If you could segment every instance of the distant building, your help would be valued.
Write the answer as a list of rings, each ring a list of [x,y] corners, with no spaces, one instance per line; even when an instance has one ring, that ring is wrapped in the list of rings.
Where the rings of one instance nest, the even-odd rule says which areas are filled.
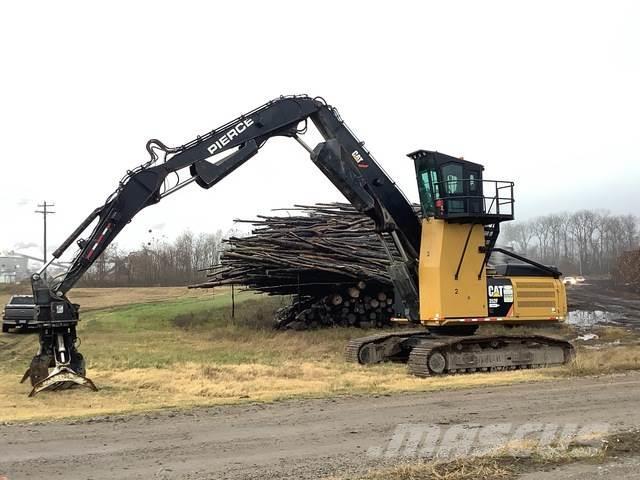
[[[28,258],[17,256],[0,256],[0,283],[12,283],[21,282],[29,277],[28,264]]]

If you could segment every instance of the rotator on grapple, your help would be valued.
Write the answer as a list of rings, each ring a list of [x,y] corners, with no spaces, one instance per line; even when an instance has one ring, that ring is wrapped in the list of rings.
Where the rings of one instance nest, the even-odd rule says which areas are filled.
[[[573,350],[569,343],[545,337],[470,337],[480,323],[561,322],[566,314],[566,296],[557,270],[501,250],[521,262],[517,264],[487,266],[498,235],[500,222],[513,219],[513,183],[482,180],[483,166],[435,152],[420,150],[410,154],[416,169],[422,209],[421,219],[398,187],[346,125],[336,110],[322,99],[300,95],[277,98],[180,147],[169,148],[156,139],[146,143],[151,159],[124,176],[115,192],[102,205],[94,210],[52,255],[51,261],[32,277],[36,320],[40,326],[39,349],[22,381],[30,378],[33,388],[31,395],[47,389],[61,389],[77,384],[97,389],[85,375],[85,362],[78,349],[76,330],[79,308],[66,297],[68,292],[138,212],[193,182],[208,190],[255,155],[272,136],[294,138],[308,153],[316,166],[360,212],[372,218],[384,247],[391,241],[401,258],[389,254],[389,274],[394,287],[398,321],[430,328],[417,331],[385,334],[352,341],[347,348],[347,359],[363,364],[387,360],[408,360],[410,371],[419,375],[500,369],[564,363],[570,359]],[[79,249],[66,273],[47,281],[44,270],[76,241]],[[302,139],[310,119],[324,140],[311,149]],[[87,240],[79,236],[95,222]],[[224,158],[210,158],[226,152]],[[176,182],[168,185],[174,174]]]

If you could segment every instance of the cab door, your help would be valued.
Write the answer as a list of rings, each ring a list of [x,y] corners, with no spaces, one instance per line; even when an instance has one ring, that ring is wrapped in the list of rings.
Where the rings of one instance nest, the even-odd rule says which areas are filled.
[[[483,186],[482,181],[481,172],[477,169],[466,167],[464,170],[465,181],[464,183],[465,195],[467,198],[466,205],[467,203],[467,212],[473,214],[484,213],[484,201],[482,187]]]
[[[445,209],[445,214],[459,214],[466,213],[464,178],[464,169],[462,164],[457,162],[449,162],[442,165],[441,169],[442,177],[442,183],[444,187]]]
[[[442,175],[442,183],[444,187],[446,200],[445,209],[445,214],[473,214],[484,213],[484,202],[482,188],[482,179],[480,170],[470,165],[460,162],[449,162],[442,165],[441,169]]]

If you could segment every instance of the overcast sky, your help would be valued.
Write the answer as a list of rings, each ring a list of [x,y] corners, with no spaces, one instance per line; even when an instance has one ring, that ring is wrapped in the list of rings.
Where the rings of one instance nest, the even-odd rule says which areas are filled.
[[[2,71],[0,78],[0,133],[2,146],[0,184],[0,250],[27,249],[27,244],[41,244],[41,217],[32,212],[42,199],[57,203],[50,221],[50,245],[53,250],[116,186],[123,173],[148,159],[144,147],[150,137],[171,145],[182,144],[281,94],[304,93],[323,96],[330,102],[412,200],[418,197],[411,161],[404,155],[419,148],[436,150],[485,164],[485,178],[515,180],[518,219],[555,211],[602,207],[616,213],[640,213],[637,190],[640,177],[640,13],[637,2],[542,2],[446,2],[248,1],[230,2],[4,2],[0,8]],[[196,232],[231,228],[233,218],[249,218],[280,206],[342,199],[333,186],[322,176],[299,145],[290,139],[271,139],[256,157],[208,192],[194,185],[139,214],[116,241],[123,247],[135,247],[152,236],[172,238],[187,227]]]

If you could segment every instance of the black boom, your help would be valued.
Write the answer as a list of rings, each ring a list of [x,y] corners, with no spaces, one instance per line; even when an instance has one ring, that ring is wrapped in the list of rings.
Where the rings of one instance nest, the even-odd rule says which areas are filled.
[[[420,243],[420,221],[406,197],[345,124],[336,110],[321,99],[304,96],[285,96],[271,101],[180,147],[169,148],[157,140],[150,140],[147,145],[151,160],[125,175],[117,189],[103,205],[94,210],[54,253],[52,261],[61,256],[76,239],[80,249],[66,273],[50,285],[38,274],[33,275],[32,282],[37,319],[41,326],[40,350],[32,365],[42,366],[49,358],[56,367],[53,374],[42,381],[42,367],[29,372],[35,391],[55,385],[52,376],[65,373],[65,382],[87,383],[80,375],[76,381],[69,377],[72,359],[80,358],[75,346],[75,326],[78,320],[78,306],[70,302],[66,295],[100,255],[139,211],[193,182],[204,188],[210,188],[254,156],[269,138],[280,136],[294,138],[307,149],[313,162],[357,209],[372,218],[380,235],[388,233],[402,257],[402,262],[392,260],[390,274],[404,309],[402,313],[410,318],[417,318],[417,261]],[[299,137],[306,129],[308,119],[314,124],[325,140],[312,149]],[[188,168],[191,177],[167,189],[167,177]],[[77,240],[85,229],[97,219],[97,223],[88,238]],[[225,152],[223,158],[212,161]]]

